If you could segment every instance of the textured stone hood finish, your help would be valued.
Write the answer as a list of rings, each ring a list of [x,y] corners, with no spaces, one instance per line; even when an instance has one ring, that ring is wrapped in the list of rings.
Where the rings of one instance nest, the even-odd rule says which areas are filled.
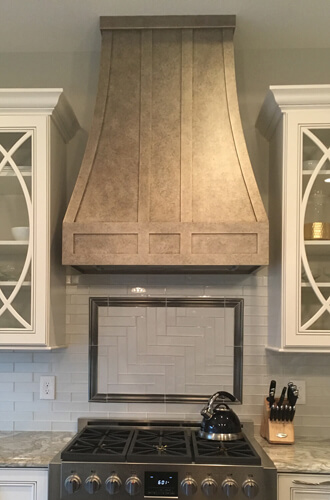
[[[235,81],[233,39],[235,16],[171,16],[167,17],[101,17],[102,49],[99,86],[94,118],[83,162],[63,224],[63,264],[71,265],[85,272],[174,272],[248,272],[268,262],[268,222],[249,160],[240,120]]]

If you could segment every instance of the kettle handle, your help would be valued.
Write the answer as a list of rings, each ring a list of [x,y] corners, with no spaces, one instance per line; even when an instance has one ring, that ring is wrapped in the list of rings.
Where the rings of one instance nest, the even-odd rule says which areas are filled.
[[[228,398],[230,401],[235,402],[237,401],[236,397],[229,393],[225,391],[220,391],[216,393],[212,396],[212,399],[215,395],[217,397],[214,400],[219,398],[222,399]]]
[[[207,405],[202,409],[201,413],[205,418],[210,419],[213,415],[213,406],[216,400],[219,398],[223,400],[227,398],[233,402],[237,401],[235,397],[231,394],[225,391],[219,391],[212,395],[209,400]]]

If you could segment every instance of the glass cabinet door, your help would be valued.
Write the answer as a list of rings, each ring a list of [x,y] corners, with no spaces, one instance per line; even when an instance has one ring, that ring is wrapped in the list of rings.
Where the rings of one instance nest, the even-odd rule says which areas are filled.
[[[300,308],[300,331],[323,333],[330,330],[330,129],[319,127],[301,127],[302,156],[301,175],[302,182],[301,199],[300,240],[301,260]]]
[[[21,332],[32,330],[32,278],[33,274],[32,265],[32,222],[33,218],[32,207],[32,201],[33,191],[32,186],[33,164],[33,130],[24,129],[0,129],[0,331]]]

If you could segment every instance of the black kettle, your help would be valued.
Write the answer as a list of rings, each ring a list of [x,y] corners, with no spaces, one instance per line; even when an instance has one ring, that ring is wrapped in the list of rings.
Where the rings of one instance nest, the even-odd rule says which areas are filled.
[[[201,414],[203,417],[199,432],[200,437],[211,440],[224,441],[231,441],[241,439],[243,435],[239,418],[229,406],[223,402],[225,398],[229,399],[231,401],[235,402],[236,398],[228,392],[221,391],[214,394],[209,400],[207,405],[202,409]],[[223,400],[215,406],[214,406],[217,400]]]

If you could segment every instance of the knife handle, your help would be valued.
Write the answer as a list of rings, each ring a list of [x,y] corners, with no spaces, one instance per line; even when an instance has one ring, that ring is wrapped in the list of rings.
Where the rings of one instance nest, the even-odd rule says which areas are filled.
[[[272,393],[272,396],[275,396],[276,385],[276,381],[275,380],[271,380],[270,384],[269,393]]]
[[[269,409],[274,404],[275,400],[276,382],[275,380],[271,380],[269,390],[269,394],[267,398],[266,398],[269,404]]]
[[[288,405],[286,404],[285,403],[282,417],[282,421],[287,421],[289,420],[288,409]]]
[[[286,386],[284,386],[282,390],[281,395],[278,402],[278,406],[281,407],[283,404],[284,399],[286,391]]]
[[[274,403],[271,407],[270,412],[270,421],[276,420],[275,419],[275,411],[276,407]]]

